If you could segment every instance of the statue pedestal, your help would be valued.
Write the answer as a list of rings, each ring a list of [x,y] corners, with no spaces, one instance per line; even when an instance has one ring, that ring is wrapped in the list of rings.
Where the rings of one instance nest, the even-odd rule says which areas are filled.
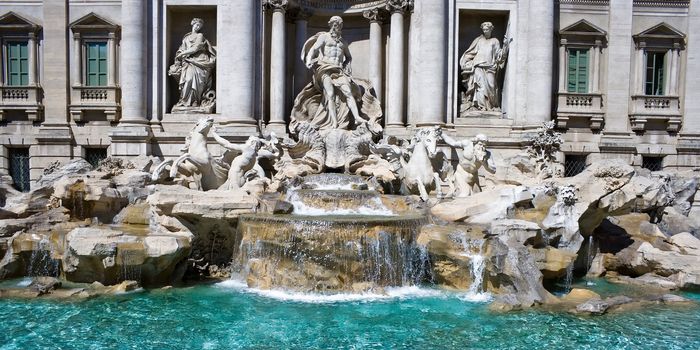
[[[485,135],[490,138],[495,137],[509,137],[514,123],[512,119],[503,118],[502,112],[471,111],[469,117],[462,117],[456,118],[454,124],[458,137],[471,137],[480,133]]]

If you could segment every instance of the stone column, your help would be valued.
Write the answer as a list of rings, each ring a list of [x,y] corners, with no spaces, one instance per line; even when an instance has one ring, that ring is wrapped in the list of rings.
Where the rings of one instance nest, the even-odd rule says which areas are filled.
[[[567,65],[568,58],[566,46],[567,42],[567,39],[561,39],[559,49],[559,90],[558,88],[559,93],[563,93],[567,91],[567,80],[568,78],[567,71],[568,63]]]
[[[146,111],[146,98],[147,68],[148,64],[147,57],[148,47],[145,35],[149,32],[146,19],[147,9],[145,0],[122,0],[121,23],[122,33],[120,62],[121,70],[120,78],[121,82],[122,110],[121,124],[144,124],[148,123]]]
[[[116,86],[116,69],[117,65],[116,58],[116,34],[110,33],[108,41],[108,70],[109,68],[108,77],[108,86]]]
[[[312,13],[311,9],[302,8],[296,13],[295,24],[295,51],[296,55],[294,58],[294,76],[293,93],[295,97],[303,88],[303,87],[309,83],[308,75],[309,69],[305,66],[304,61],[301,57],[303,49],[303,46],[308,38],[308,20]]]
[[[285,98],[286,76],[286,25],[285,16],[288,4],[288,0],[268,0],[265,4],[273,10],[272,19],[270,63],[270,118],[269,125],[276,131],[283,131],[285,127]]]
[[[668,95],[677,96],[678,94],[678,88],[679,66],[679,61],[680,51],[679,47],[674,47],[680,44],[675,44],[673,49],[670,51],[671,57],[670,82],[670,87],[667,93]]]
[[[43,2],[43,33],[44,37],[43,54],[43,76],[47,78],[42,81],[44,113],[44,121],[35,136],[37,142],[36,146],[32,145],[29,150],[30,156],[30,176],[32,181],[36,181],[41,175],[45,167],[53,161],[58,160],[65,163],[73,157],[72,148],[73,137],[69,127],[68,109],[69,99],[69,75],[70,67],[68,43],[67,38],[68,28],[69,8],[67,0]]]
[[[590,92],[599,93],[600,71],[600,55],[602,44],[602,40],[595,40],[595,46],[591,48],[592,52],[591,59],[591,72],[592,70],[591,78],[591,82],[590,86],[591,86]]]
[[[554,6],[554,0],[530,0],[528,8],[529,19],[528,24],[528,45],[527,50],[528,54],[527,77],[527,109],[526,124],[540,124],[551,119],[552,105],[552,82],[551,75],[553,70]]]
[[[619,150],[621,146],[620,137],[626,138],[629,134],[630,76],[631,69],[632,35],[633,0],[619,0],[610,5],[608,44],[607,97],[607,104],[605,120],[604,138],[609,137],[615,140],[602,141],[601,147],[605,148],[609,145],[614,150]],[[637,54],[638,65],[643,66],[643,52]],[[640,92],[643,84],[641,82],[636,84],[634,91]]]
[[[36,33],[34,32],[29,33],[28,44],[28,84],[33,87],[36,83],[36,73],[37,69],[36,64]]]
[[[413,110],[417,115],[412,115],[411,122],[418,126],[443,125],[445,120],[446,109],[447,53],[447,29],[448,1],[422,1],[415,1],[415,9],[411,15],[419,17],[414,21],[421,27],[412,29],[417,31],[416,39],[420,46],[416,51],[415,61],[418,65],[414,68],[415,86],[418,90],[419,101],[413,100],[412,103],[418,106]],[[413,3],[412,1],[396,0],[392,2]]]
[[[404,16],[412,7],[412,1],[392,0],[387,0],[386,8],[391,14],[391,28],[389,34],[389,71],[387,75],[386,102],[386,127],[403,127],[406,108],[404,97],[404,93],[406,86],[406,78],[404,73],[406,70],[406,58],[404,42],[406,41],[404,34]]]
[[[369,39],[370,43],[369,54],[369,79],[372,83],[374,89],[378,99],[383,105],[383,83],[384,51],[382,25],[384,18],[384,14],[380,7],[363,11],[363,16],[370,21],[370,35]]]
[[[261,8],[260,2],[256,0],[238,1],[220,0],[217,7],[217,29],[219,34],[217,38],[217,82],[216,91],[217,95],[216,110],[221,116],[220,123],[225,125],[230,124],[235,127],[231,128],[229,135],[239,133],[242,138],[255,131],[255,126],[257,122],[255,114],[259,96],[256,92],[256,71],[260,66],[256,57],[258,30],[258,24]],[[220,135],[226,134],[223,129]]]
[[[150,30],[146,17],[150,1],[144,0],[123,0],[121,8],[121,36],[120,59],[121,116],[118,127],[112,130],[109,134],[112,142],[111,151],[111,156],[122,157],[147,156],[151,154],[150,140],[153,133],[148,125],[147,104],[148,100],[147,96],[148,70],[149,64],[147,57],[149,50],[147,40]],[[116,61],[116,54],[113,58],[112,62]],[[116,65],[113,70],[116,72]],[[112,48],[110,44],[110,53]]]
[[[73,55],[72,59],[73,63],[72,71],[73,75],[73,86],[82,86],[82,67],[83,63],[82,58],[82,49],[81,38],[80,33],[73,33]]]
[[[639,42],[635,51],[635,78],[635,85],[632,92],[636,95],[645,95],[645,68],[646,64],[645,59],[645,54],[646,42]]]
[[[683,113],[683,121],[681,133],[686,150],[692,153],[688,159],[694,159],[695,166],[700,166],[700,159],[698,159],[697,154],[700,150],[700,79],[694,78],[700,76],[700,0],[691,0],[688,17],[688,33],[686,47],[686,64],[684,96],[682,100],[684,104]]]

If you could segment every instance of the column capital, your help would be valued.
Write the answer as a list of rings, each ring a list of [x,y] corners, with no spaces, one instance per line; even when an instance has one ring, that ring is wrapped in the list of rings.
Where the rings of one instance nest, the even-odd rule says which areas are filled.
[[[263,9],[276,11],[280,11],[284,12],[287,10],[288,6],[288,0],[263,0],[262,5],[263,5]]]
[[[414,0],[387,0],[386,5],[386,9],[392,13],[400,12],[401,13],[412,12],[414,4]]]
[[[363,17],[370,21],[370,22],[374,22],[383,23],[386,18],[386,11],[383,9],[378,7],[376,8],[365,10],[363,12]]]

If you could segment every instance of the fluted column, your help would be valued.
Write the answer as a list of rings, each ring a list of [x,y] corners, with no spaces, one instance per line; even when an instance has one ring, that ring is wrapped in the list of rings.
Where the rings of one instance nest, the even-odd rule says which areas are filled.
[[[146,18],[147,10],[145,0],[123,0],[121,8],[122,37],[120,55],[121,100],[122,112],[121,123],[128,124],[147,124],[146,104],[147,62],[148,47],[146,37],[148,31]]]
[[[295,41],[296,55],[294,58],[294,82],[293,86],[294,88],[293,92],[295,96],[299,93],[308,82],[308,69],[305,65],[304,61],[301,57],[303,49],[303,46],[308,38],[308,20],[312,13],[311,9],[302,8],[296,13],[295,20],[295,27],[296,31],[295,36]]]
[[[551,119],[552,83],[551,75],[553,64],[554,12],[554,0],[530,0],[528,8],[529,19],[528,26],[528,62],[527,87],[527,124],[538,124]]]
[[[595,40],[595,46],[591,48],[592,52],[591,59],[591,68],[590,68],[592,72],[591,77],[591,87],[590,91],[594,93],[600,92],[599,86],[600,80],[600,53],[602,45],[602,40]]]
[[[386,6],[391,14],[390,20],[391,25],[390,29],[389,50],[388,79],[386,106],[386,113],[387,117],[386,122],[386,126],[404,126],[403,120],[405,112],[404,92],[405,86],[405,49],[404,20],[405,14],[412,8],[412,1],[400,0],[388,0]]]
[[[370,21],[369,56],[369,79],[372,83],[374,89],[379,101],[383,101],[383,75],[384,57],[383,53],[384,49],[383,40],[382,25],[384,18],[384,14],[382,10],[378,8],[363,11],[363,16]]]
[[[28,44],[28,84],[33,87],[36,83],[36,69],[37,71],[36,62],[36,33],[33,32],[29,33]]]
[[[428,1],[422,0],[415,2],[415,8],[411,16],[418,16],[415,22],[420,24],[416,36],[416,42],[420,45],[416,52],[416,67],[411,67],[414,69],[415,85],[418,91],[417,98],[413,98],[412,104],[416,104],[418,108],[413,108],[416,115],[412,115],[411,122],[418,126],[443,125],[446,116],[447,76],[447,44],[448,38],[447,33],[448,1]]]
[[[216,27],[218,31],[217,42],[217,61],[216,112],[221,115],[220,124],[235,126],[234,130],[242,130],[239,126],[248,125],[247,130],[255,127],[256,121],[256,104],[259,103],[256,85],[256,70],[260,62],[257,58],[256,40],[258,31],[257,23],[260,15],[260,2],[254,0],[240,1],[220,0],[217,9],[217,22]],[[220,135],[224,135],[225,131],[221,130]]]
[[[285,70],[286,56],[286,24],[285,17],[288,4],[288,0],[268,0],[264,5],[271,8],[273,12],[272,17],[270,71],[270,119],[269,124],[275,126],[284,126],[285,106],[286,68]]]
[[[108,41],[108,63],[109,67],[108,78],[108,86],[116,86],[116,69],[117,65],[116,58],[116,34],[111,32]]]
[[[686,78],[685,81],[683,104],[683,119],[681,135],[684,140],[685,147],[690,151],[690,163],[697,160],[697,152],[700,152],[700,79],[694,78],[700,76],[700,0],[691,0],[688,18],[688,32],[686,48],[685,73]]]
[[[82,64],[83,66],[81,50],[82,52],[81,38],[80,33],[74,33],[73,36],[73,68],[72,66],[73,84],[75,86],[82,86]]]
[[[566,44],[567,46],[567,39],[561,39],[559,47],[559,87],[558,89],[559,93],[563,93],[567,91],[567,81],[568,77],[567,72],[568,63],[567,62],[568,58]]]

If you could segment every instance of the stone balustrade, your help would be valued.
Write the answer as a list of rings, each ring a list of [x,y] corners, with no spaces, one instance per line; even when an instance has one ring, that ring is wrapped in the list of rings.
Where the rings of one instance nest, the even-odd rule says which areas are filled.
[[[36,86],[0,86],[0,121],[5,120],[5,114],[12,110],[16,110],[25,113],[29,121],[39,121],[43,107],[41,103],[42,95],[42,91],[40,87]]]
[[[603,98],[601,93],[576,93],[560,92],[558,94],[557,117],[556,121],[559,128],[565,128],[570,127],[569,121],[573,118],[581,119],[586,121],[591,130],[600,130],[602,126],[604,113],[603,106]]]
[[[630,121],[633,131],[640,132],[647,130],[648,122],[652,120],[657,121],[665,122],[667,131],[672,132],[679,132],[682,116],[679,96],[634,95],[632,97],[632,112],[630,115]]]
[[[84,113],[87,111],[95,111],[104,113],[108,121],[113,122],[118,121],[120,106],[121,91],[118,87],[110,86],[92,87],[94,86],[73,86],[71,92],[71,99],[70,112],[74,122],[84,122]]]

